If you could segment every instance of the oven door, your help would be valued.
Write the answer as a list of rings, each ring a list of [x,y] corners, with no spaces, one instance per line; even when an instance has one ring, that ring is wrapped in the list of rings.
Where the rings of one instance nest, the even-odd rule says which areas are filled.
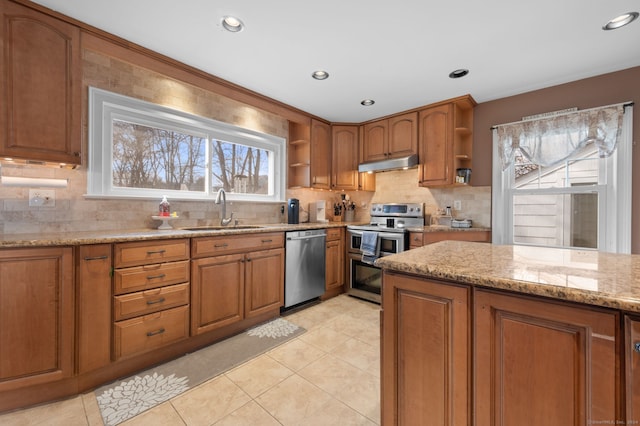
[[[368,263],[362,262],[362,254],[349,253],[349,283],[348,294],[378,303],[381,302],[382,274],[382,270]]]

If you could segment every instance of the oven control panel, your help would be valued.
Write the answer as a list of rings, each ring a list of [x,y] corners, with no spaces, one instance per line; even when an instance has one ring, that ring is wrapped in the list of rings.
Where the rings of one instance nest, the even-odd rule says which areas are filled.
[[[380,216],[403,217],[423,217],[423,203],[390,203],[386,204],[378,203],[371,204],[370,213],[371,216]]]

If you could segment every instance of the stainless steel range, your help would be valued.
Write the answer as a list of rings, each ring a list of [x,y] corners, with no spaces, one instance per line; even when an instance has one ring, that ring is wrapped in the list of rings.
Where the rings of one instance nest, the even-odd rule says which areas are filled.
[[[349,273],[349,282],[348,293],[354,296],[380,303],[381,299],[381,269],[372,264],[377,256],[385,256],[401,252],[408,249],[408,228],[424,226],[424,209],[422,203],[390,203],[388,204],[372,204],[370,210],[371,219],[369,225],[347,225],[348,238],[347,243],[347,249]],[[362,251],[363,237],[367,240],[375,239],[376,243],[375,255]],[[367,249],[369,241],[365,241]]]

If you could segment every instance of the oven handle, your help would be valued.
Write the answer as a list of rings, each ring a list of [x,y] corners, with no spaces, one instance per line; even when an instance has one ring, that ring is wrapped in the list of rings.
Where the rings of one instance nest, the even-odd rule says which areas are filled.
[[[390,239],[396,239],[403,238],[407,235],[406,234],[405,232],[394,232],[378,231],[378,237],[380,238],[384,238],[386,237]],[[363,231],[362,230],[358,230],[352,229],[347,228],[347,231],[354,235],[361,236],[362,236]],[[375,232],[377,231],[372,231]]]

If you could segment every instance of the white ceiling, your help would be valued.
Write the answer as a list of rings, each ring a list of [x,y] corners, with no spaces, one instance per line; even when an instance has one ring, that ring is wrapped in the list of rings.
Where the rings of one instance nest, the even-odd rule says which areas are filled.
[[[640,65],[640,20],[614,31],[604,31],[600,28],[609,20],[622,13],[640,10],[638,0],[540,0],[525,2],[510,0],[394,0],[328,0],[317,2],[298,0],[34,0],[38,3],[239,85],[332,122],[360,122],[470,93],[479,103],[553,85]],[[241,18],[247,28],[237,34],[222,30],[221,19],[225,14]],[[469,68],[469,76],[456,80],[448,78],[448,73],[459,68]],[[311,73],[319,69],[329,71],[330,78],[323,81],[312,80]],[[375,99],[375,106],[363,107],[359,102],[366,98]]]

